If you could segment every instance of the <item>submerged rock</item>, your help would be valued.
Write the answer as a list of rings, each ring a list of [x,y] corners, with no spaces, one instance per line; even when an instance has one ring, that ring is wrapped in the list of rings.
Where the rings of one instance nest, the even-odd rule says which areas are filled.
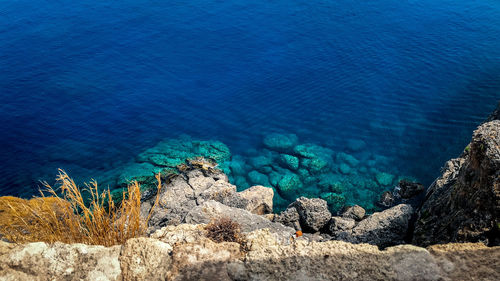
[[[329,208],[331,211],[336,212],[340,210],[344,207],[346,200],[344,195],[330,192],[320,193],[320,198],[326,201]]]
[[[351,167],[348,165],[344,163],[343,163],[339,165],[339,169],[340,173],[341,173],[345,175],[349,175],[351,172]]]
[[[351,139],[347,141],[347,145],[346,146],[347,150],[351,151],[352,152],[358,152],[366,148],[366,144],[363,140],[355,139]]]
[[[303,159],[300,161],[301,167],[305,168],[306,169],[312,174],[316,174],[321,172],[322,171],[326,170],[327,167],[329,163],[325,160],[320,157],[316,157],[312,158],[307,158]]]
[[[299,193],[303,185],[298,175],[292,173],[288,173],[284,175],[283,175],[279,181],[277,185],[278,192],[285,198],[291,200],[293,200]]]
[[[251,184],[265,185],[269,186],[270,184],[267,175],[261,173],[254,170],[249,173],[248,174],[248,178]]]
[[[293,170],[297,170],[299,167],[299,160],[297,157],[287,154],[281,154],[279,159],[281,164],[282,165],[286,168]]]
[[[268,135],[264,138],[263,142],[264,146],[271,150],[277,151],[280,152],[287,152],[289,151],[297,144],[298,140],[297,136],[293,134],[280,134],[274,133],[269,135]]]
[[[392,183],[395,177],[394,175],[388,173],[382,172],[376,174],[375,178],[377,182],[378,183],[383,186],[390,186]]]
[[[350,167],[354,167],[358,166],[359,162],[360,161],[353,156],[342,152],[337,154],[336,159],[337,163],[342,164],[346,164],[350,166]]]

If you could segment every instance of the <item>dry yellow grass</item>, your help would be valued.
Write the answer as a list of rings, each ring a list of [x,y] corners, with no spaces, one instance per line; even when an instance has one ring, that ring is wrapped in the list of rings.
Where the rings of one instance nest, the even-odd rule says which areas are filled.
[[[79,243],[109,246],[124,243],[127,239],[145,235],[149,219],[154,206],[146,218],[141,217],[140,210],[141,202],[140,185],[136,182],[130,183],[127,189],[123,194],[121,203],[117,204],[112,200],[109,190],[99,192],[97,182],[93,180],[85,186],[85,191],[89,193],[90,200],[85,200],[80,189],[75,183],[63,170],[59,170],[57,181],[61,189],[61,197],[53,187],[44,182],[46,190],[41,193],[41,197],[26,200],[14,197],[0,197],[0,234],[9,241],[20,243],[37,241],[50,242]],[[161,186],[160,174],[156,175],[159,195]]]

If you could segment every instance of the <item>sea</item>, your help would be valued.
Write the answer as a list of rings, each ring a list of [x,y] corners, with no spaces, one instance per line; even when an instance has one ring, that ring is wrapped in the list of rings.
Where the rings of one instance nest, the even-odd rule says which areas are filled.
[[[141,153],[162,141],[187,136],[194,140],[223,142],[241,162],[262,154],[273,158],[263,143],[267,135],[295,135],[299,143],[320,146],[335,155],[343,153],[359,161],[341,171],[334,155],[328,174],[370,179],[381,184],[377,174],[392,175],[385,188],[372,189],[371,201],[382,191],[396,184],[399,177],[408,177],[427,186],[437,177],[445,161],[460,155],[470,140],[473,131],[494,109],[500,99],[500,0],[374,0],[364,1],[342,0],[214,0],[168,1],[146,0],[98,1],[38,0],[2,0],[0,4],[0,196],[10,195],[28,198],[37,194],[43,180],[53,184],[59,168],[63,169],[79,183],[94,179],[114,189],[114,178]],[[238,175],[248,186],[260,182]],[[362,191],[369,188],[367,183],[351,186]],[[254,169],[261,170],[246,164],[247,173]]]

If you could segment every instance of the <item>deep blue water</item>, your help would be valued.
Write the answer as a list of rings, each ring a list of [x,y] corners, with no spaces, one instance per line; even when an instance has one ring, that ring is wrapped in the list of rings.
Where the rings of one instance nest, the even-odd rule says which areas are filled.
[[[500,2],[496,0],[457,1],[445,0],[402,1],[397,0],[349,1],[286,0],[266,1],[147,1],[141,0],[105,1],[59,1],[21,0],[0,2],[0,195],[28,196],[36,191],[38,179],[52,180],[60,166],[79,180],[110,178],[138,154],[163,139],[189,133],[193,138],[219,140],[228,145],[233,154],[249,155],[262,148],[262,136],[275,132],[296,134],[302,142],[310,142],[342,152],[348,139],[361,139],[367,143],[366,152],[387,157],[391,161],[384,169],[395,174],[411,176],[426,184],[432,181],[445,161],[460,154],[470,139],[472,131],[494,108],[500,97]]]

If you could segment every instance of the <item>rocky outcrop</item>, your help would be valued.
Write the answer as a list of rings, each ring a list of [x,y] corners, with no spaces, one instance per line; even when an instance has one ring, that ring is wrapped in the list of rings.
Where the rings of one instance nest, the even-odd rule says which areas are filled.
[[[399,181],[398,185],[394,187],[392,191],[386,191],[382,193],[377,203],[377,205],[383,208],[387,208],[392,207],[399,204],[408,204],[415,208],[419,208],[422,202],[425,197],[425,188],[422,184],[415,182],[408,181],[403,179]]]
[[[474,132],[471,143],[465,150],[461,157],[447,162],[440,177],[431,185],[427,193],[425,201],[419,212],[415,227],[413,242],[419,245],[427,245],[451,242],[483,242],[490,245],[500,245],[499,223],[500,213],[500,120],[494,120],[483,124]]]
[[[242,232],[249,232],[258,229],[267,228],[276,233],[288,233],[290,234],[295,232],[294,230],[279,223],[274,223],[263,217],[249,212],[245,210],[227,206],[221,203],[211,200],[199,206],[194,207],[185,217],[185,222],[193,224],[208,223],[217,218],[228,217],[232,220],[240,224]]]
[[[194,222],[194,218],[198,217],[197,222],[206,222],[215,217],[209,217],[210,215],[227,216],[231,217],[233,214],[245,212],[240,218],[249,218],[248,221],[256,221],[264,219],[260,215],[271,213],[273,208],[273,197],[274,193],[271,188],[260,186],[255,186],[241,192],[236,192],[236,186],[229,183],[226,175],[221,171],[212,167],[209,162],[204,164],[199,167],[189,161],[186,165],[182,167],[183,171],[179,174],[171,177],[163,185],[160,191],[158,204],[153,209],[149,223],[150,233],[166,225],[175,225],[186,222]],[[156,197],[153,193],[148,196],[144,196],[141,208],[141,212],[145,218],[154,204]],[[208,206],[215,207],[214,202],[219,202],[221,206],[212,209],[223,210],[223,212],[203,213],[202,210],[207,210]],[[253,219],[249,219],[254,215]],[[199,206],[206,206],[202,208]]]
[[[340,241],[313,242],[300,238],[284,240],[278,239],[275,234],[263,228],[246,234],[247,247],[244,251],[239,244],[231,242],[215,243],[204,236],[203,225],[190,225],[183,224],[176,226],[168,226],[154,233],[151,238],[131,238],[125,245],[106,248],[99,246],[35,243],[16,245],[0,242],[0,280],[139,280],[475,280],[500,280],[500,247],[487,247],[482,244],[458,244],[438,245],[427,248],[405,245],[380,250],[375,246],[364,244],[352,244]]]

